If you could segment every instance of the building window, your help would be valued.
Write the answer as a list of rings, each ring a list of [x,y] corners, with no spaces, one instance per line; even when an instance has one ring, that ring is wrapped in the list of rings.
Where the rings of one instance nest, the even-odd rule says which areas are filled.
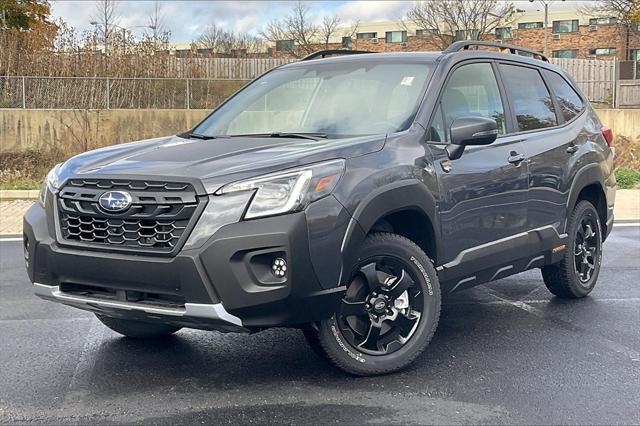
[[[345,49],[352,49],[352,40],[350,36],[345,36],[347,37],[342,37],[341,47]]]
[[[365,32],[363,33],[357,33],[356,36],[357,39],[370,39],[377,38],[377,32]]]
[[[407,42],[407,31],[390,31],[385,33],[385,42],[388,43],[398,43]]]
[[[566,49],[564,50],[553,50],[552,53],[552,57],[555,58],[578,58],[579,49]]]
[[[631,52],[631,60],[638,61],[640,61],[640,49],[632,49]]]
[[[609,25],[616,24],[617,22],[617,18],[613,17],[604,17],[602,18],[590,18],[589,21],[589,25]]]
[[[576,18],[576,20],[565,20],[553,21],[552,25],[553,27],[553,33],[564,33],[577,32],[579,29],[579,22]]]
[[[512,28],[510,27],[499,27],[495,29],[495,33],[497,38],[504,40],[513,38],[512,33]]]
[[[417,29],[416,32],[416,36],[421,37],[422,37],[440,34],[439,33],[439,31],[436,27],[436,29]]]
[[[616,49],[614,48],[597,48],[593,49],[589,49],[589,55],[594,55],[598,56],[605,55],[615,55],[616,53]]]
[[[542,21],[538,21],[536,22],[523,22],[518,24],[518,28],[521,29],[530,29],[543,28],[544,25]]]
[[[471,30],[456,30],[455,33],[455,41],[468,40],[478,40],[479,36],[479,30],[473,29]]]
[[[276,43],[276,52],[289,52],[293,50],[294,48],[294,40],[277,40]]]

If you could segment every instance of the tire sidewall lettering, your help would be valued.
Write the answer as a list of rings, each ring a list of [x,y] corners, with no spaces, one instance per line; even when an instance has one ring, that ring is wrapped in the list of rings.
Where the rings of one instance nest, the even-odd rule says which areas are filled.
[[[413,256],[412,257],[411,255],[410,260],[418,269],[422,275],[426,283],[429,296],[433,296],[434,293],[431,281],[423,265]]]
[[[333,324],[331,326],[331,332],[339,346],[348,356],[357,361],[361,363],[365,363],[367,361],[362,356],[362,354],[352,352],[346,344],[342,340],[339,332],[335,324],[335,319]]]

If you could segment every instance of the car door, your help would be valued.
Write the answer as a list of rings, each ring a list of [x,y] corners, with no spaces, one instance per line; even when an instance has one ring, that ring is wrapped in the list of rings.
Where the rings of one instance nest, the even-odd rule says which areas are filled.
[[[575,120],[585,106],[580,97],[559,74],[550,71],[509,64],[500,64],[499,69],[511,100],[511,105],[518,129],[522,136],[525,153],[529,161],[529,182],[528,225],[531,230],[539,230],[542,237],[549,238],[549,242],[553,242],[555,235],[548,230],[549,226],[553,227],[558,234],[562,234],[567,213],[566,209],[571,183],[569,171],[576,169],[572,165],[578,158],[577,152],[585,136],[582,132],[584,126]]]
[[[517,249],[524,242],[521,234],[527,230],[527,192],[528,178],[527,163],[522,144],[518,137],[508,134],[512,126],[505,112],[509,110],[507,100],[494,72],[494,65],[490,62],[463,63],[450,72],[431,121],[428,137],[438,180],[438,208],[443,246],[441,275],[446,281],[472,275],[477,271],[508,263],[519,256]],[[460,158],[453,160],[449,159],[445,149],[451,125],[455,119],[463,116],[480,116],[495,119],[498,126],[499,135],[494,143],[486,146],[468,146]],[[481,280],[474,275],[466,281],[471,285],[475,279]],[[500,278],[492,273],[490,279]]]

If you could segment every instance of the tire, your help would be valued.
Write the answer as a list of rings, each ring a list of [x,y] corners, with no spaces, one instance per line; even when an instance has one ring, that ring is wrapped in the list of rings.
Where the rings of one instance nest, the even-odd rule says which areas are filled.
[[[578,299],[587,296],[595,287],[601,266],[602,254],[602,243],[603,239],[601,222],[596,208],[588,201],[583,200],[577,204],[569,220],[568,232],[569,238],[565,252],[560,262],[541,268],[544,282],[550,292],[560,298]]]
[[[155,339],[165,337],[174,333],[181,329],[179,327],[175,327],[167,324],[146,322],[134,320],[130,320],[110,317],[102,315],[96,314],[96,317],[106,326],[112,330],[127,337],[138,339]]]
[[[392,373],[404,368],[414,361],[427,347],[435,332],[440,317],[441,297],[439,282],[434,268],[429,258],[414,242],[402,236],[389,233],[373,233],[367,237],[361,248],[358,262],[351,276],[350,283],[337,311],[329,318],[318,323],[316,328],[304,329],[305,336],[314,351],[320,353],[331,363],[349,374],[360,376],[368,376]]]

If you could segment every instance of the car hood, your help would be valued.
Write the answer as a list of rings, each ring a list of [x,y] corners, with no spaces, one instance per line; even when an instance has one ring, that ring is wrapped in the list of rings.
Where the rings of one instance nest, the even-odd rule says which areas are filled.
[[[73,177],[144,179],[149,180],[173,180],[200,181],[203,185],[199,192],[213,193],[223,185],[238,180],[288,168],[336,158],[351,158],[380,150],[384,146],[385,135],[373,135],[350,138],[311,140],[283,138],[255,137],[243,137],[221,138],[210,140],[188,139],[176,136],[165,137],[112,146],[87,152],[76,156],[66,161],[60,171],[60,181]]]

